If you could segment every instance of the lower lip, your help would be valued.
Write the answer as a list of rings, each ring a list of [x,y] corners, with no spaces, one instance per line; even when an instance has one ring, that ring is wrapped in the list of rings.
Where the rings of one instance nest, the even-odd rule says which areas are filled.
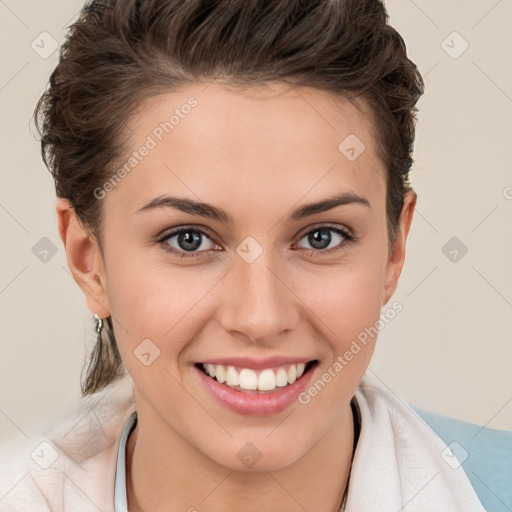
[[[238,413],[249,415],[258,415],[258,416],[275,414],[284,410],[293,404],[297,400],[299,395],[306,388],[317,365],[316,364],[296,380],[293,384],[267,392],[259,393],[238,391],[218,382],[214,379],[208,376],[198,368],[194,366],[194,368],[205,387],[218,401],[231,410]]]

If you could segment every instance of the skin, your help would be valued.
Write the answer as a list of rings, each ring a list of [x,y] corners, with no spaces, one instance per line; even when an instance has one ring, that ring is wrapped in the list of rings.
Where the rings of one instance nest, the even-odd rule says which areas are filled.
[[[349,473],[354,437],[352,412],[349,403],[369,363],[377,338],[373,338],[308,405],[296,403],[281,413],[265,416],[250,416],[232,412],[211,398],[199,381],[192,365],[202,360],[236,354],[260,358],[273,355],[301,356],[320,361],[311,382],[318,380],[361,332],[374,324],[396,288],[404,261],[406,242],[416,202],[415,191],[407,192],[395,241],[389,251],[387,234],[385,169],[371,133],[372,115],[368,108],[318,90],[278,83],[237,93],[214,81],[208,86],[196,84],[147,100],[133,118],[126,133],[130,152],[140,147],[154,128],[193,95],[199,103],[103,200],[104,215],[103,256],[94,236],[88,237],[65,199],[57,202],[59,227],[71,272],[85,295],[89,309],[101,317],[112,316],[117,342],[125,366],[133,379],[138,423],[126,446],[128,506],[131,511],[197,510],[201,512],[266,510],[338,512]],[[142,206],[163,193],[203,201],[225,210],[233,217],[233,225],[164,207],[136,214]],[[177,237],[158,243],[158,235],[183,226],[209,230],[210,238],[203,236],[198,258],[182,258],[164,251],[165,243],[186,254]],[[286,218],[291,209],[347,191],[366,197],[372,208],[354,202],[295,221]],[[358,239],[351,242],[331,231],[331,242],[322,247],[341,247],[330,255],[312,245],[306,234],[323,225],[350,230]],[[349,161],[337,147],[352,132],[367,146],[355,161]],[[249,264],[237,254],[236,247],[249,235],[264,249],[259,257]],[[160,356],[145,367],[133,352],[147,337],[160,349]],[[246,468],[236,454],[249,441],[261,451],[261,458],[253,468]]]

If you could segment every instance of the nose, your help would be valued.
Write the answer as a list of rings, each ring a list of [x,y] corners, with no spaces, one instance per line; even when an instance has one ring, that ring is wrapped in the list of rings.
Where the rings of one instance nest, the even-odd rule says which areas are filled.
[[[233,268],[225,280],[221,295],[222,300],[220,322],[223,328],[233,336],[243,337],[255,343],[274,344],[278,336],[294,329],[298,322],[300,317],[297,305],[298,299],[294,294],[291,285],[287,283],[286,275],[282,265],[277,265],[276,260],[271,257],[270,250],[265,250],[255,261],[248,263],[238,256]]]

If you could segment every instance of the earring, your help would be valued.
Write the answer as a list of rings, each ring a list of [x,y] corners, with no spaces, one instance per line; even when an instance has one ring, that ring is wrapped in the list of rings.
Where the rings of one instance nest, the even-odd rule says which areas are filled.
[[[96,330],[97,334],[100,335],[103,327],[103,321],[98,315],[94,314],[93,315],[93,316],[97,323]]]

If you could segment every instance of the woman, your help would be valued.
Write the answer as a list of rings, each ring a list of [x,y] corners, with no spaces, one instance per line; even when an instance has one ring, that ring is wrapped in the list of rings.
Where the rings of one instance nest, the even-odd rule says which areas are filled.
[[[390,303],[404,263],[406,242],[417,197],[408,181],[414,140],[416,103],[423,92],[423,82],[398,33],[387,24],[387,12],[379,0],[276,2],[225,0],[207,6],[198,1],[106,0],[87,3],[62,48],[60,60],[36,109],[44,159],[55,178],[59,229],[70,269],[97,321],[98,338],[83,385],[83,394],[97,400],[77,411],[28,457],[21,483],[3,493],[5,510],[226,511],[236,510],[387,511],[485,511],[467,469],[412,409],[367,372],[381,322],[402,310],[399,302]]]

